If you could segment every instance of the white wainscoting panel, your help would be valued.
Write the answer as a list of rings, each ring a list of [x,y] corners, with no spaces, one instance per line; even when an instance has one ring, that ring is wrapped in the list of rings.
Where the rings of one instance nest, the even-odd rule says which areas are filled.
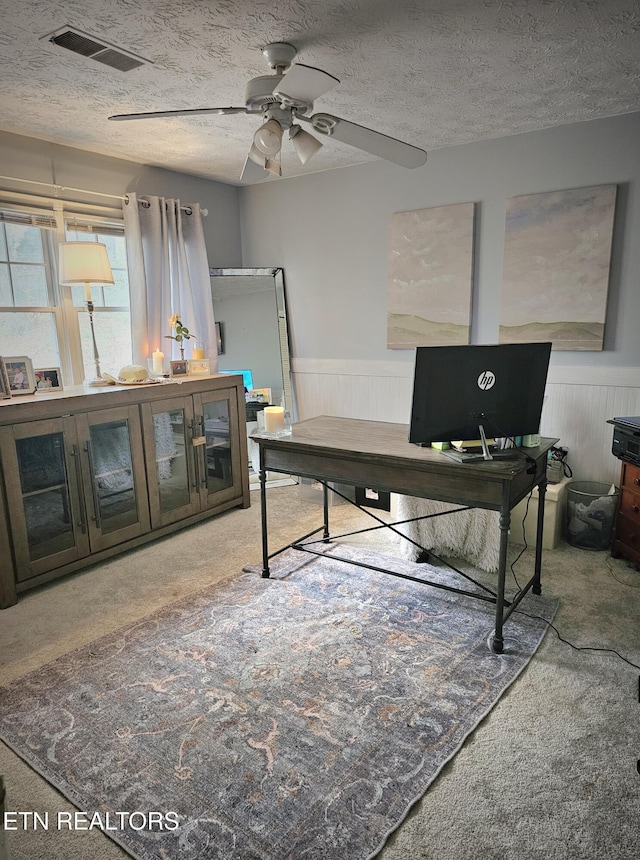
[[[548,384],[541,426],[542,435],[560,437],[560,444],[569,451],[567,460],[573,472],[573,480],[599,481],[619,483],[620,463],[611,453],[613,427],[606,422],[613,417],[640,416],[640,387],[575,384]]]
[[[558,437],[561,445],[569,450],[568,462],[573,471],[574,480],[586,480],[618,483],[621,463],[611,454],[612,427],[606,421],[614,417],[640,415],[640,368],[597,368],[572,366],[550,368],[541,426],[541,435]],[[391,361],[363,361],[328,359],[292,359],[292,365],[298,421],[321,415],[328,415],[408,424],[413,382],[413,362]]]

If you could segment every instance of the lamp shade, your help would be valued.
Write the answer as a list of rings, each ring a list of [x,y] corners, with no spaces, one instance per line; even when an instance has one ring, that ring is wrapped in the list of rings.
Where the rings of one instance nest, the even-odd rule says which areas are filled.
[[[96,242],[66,242],[59,245],[59,280],[61,284],[88,283],[114,284],[114,279],[105,244]]]
[[[261,126],[256,132],[254,136],[254,144],[258,151],[266,156],[274,156],[280,151],[282,140],[282,128],[278,122],[274,119],[270,119]]]
[[[289,130],[289,135],[295,150],[302,164],[304,164],[317,152],[324,146],[312,135],[308,133],[299,126],[293,125]]]

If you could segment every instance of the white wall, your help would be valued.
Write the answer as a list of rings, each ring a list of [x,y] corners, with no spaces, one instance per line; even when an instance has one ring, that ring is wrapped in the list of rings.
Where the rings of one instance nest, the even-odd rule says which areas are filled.
[[[0,132],[0,175],[115,195],[124,195],[129,192],[179,198],[183,204],[198,202],[208,210],[208,216],[202,219],[209,262],[211,267],[232,267],[241,265],[241,251],[238,189],[234,186],[202,179],[198,177],[104,156],[31,138]],[[49,189],[15,183],[0,179],[0,188],[44,194],[53,194]],[[109,206],[119,206],[119,201],[96,197],[94,202]],[[61,192],[60,196],[83,200],[89,199],[69,192]]]
[[[611,427],[605,421],[615,415],[640,415],[640,211],[640,114],[634,114],[434,151],[423,168],[409,171],[380,161],[304,177],[272,181],[240,190],[244,266],[283,266],[285,273],[299,418],[328,414],[406,422],[409,414],[413,351],[386,349],[387,225],[390,213],[475,200],[477,208],[473,343],[495,343],[498,335],[506,199],[518,195],[608,183],[619,185],[604,350],[600,352],[553,352],[541,432],[558,437],[569,450],[576,479],[614,480],[620,465],[610,453]]]

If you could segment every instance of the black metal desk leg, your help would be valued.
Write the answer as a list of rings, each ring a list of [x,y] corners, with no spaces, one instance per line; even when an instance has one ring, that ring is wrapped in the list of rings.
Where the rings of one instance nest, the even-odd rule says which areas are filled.
[[[328,490],[327,483],[323,481],[323,538],[324,542],[328,542],[330,537],[329,530],[329,517]]]
[[[261,574],[263,578],[269,578],[270,574],[269,566],[268,543],[267,511],[266,504],[266,478],[267,474],[264,464],[264,456],[262,447],[260,447],[259,479],[260,483],[261,522],[262,536],[262,550],[263,564]]]
[[[504,597],[506,577],[507,551],[510,522],[510,514],[508,503],[505,503],[500,513],[500,521],[499,519],[500,533],[499,566],[496,602],[495,627],[495,631],[492,646],[494,653],[503,653],[504,647],[503,630],[504,608]]]
[[[545,476],[538,486],[538,505],[537,522],[534,575],[535,574],[532,590],[534,594],[541,594],[541,567],[542,555],[543,531],[545,507],[545,502],[547,482]]]

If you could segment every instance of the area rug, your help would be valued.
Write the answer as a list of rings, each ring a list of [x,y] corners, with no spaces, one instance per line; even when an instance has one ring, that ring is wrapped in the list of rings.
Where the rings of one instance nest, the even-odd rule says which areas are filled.
[[[274,561],[271,580],[250,569],[68,654],[0,689],[0,737],[79,809],[77,818],[63,818],[62,827],[99,828],[139,860],[327,860],[363,860],[374,856],[443,767],[524,668],[543,638],[546,623],[517,613],[505,625],[505,653],[495,655],[487,644],[493,630],[493,605],[322,557],[289,550]],[[392,561],[396,571],[447,581],[453,574],[409,561]],[[345,546],[331,550],[345,558],[386,566],[391,559]],[[530,595],[520,605],[527,613],[552,618],[554,601]]]

